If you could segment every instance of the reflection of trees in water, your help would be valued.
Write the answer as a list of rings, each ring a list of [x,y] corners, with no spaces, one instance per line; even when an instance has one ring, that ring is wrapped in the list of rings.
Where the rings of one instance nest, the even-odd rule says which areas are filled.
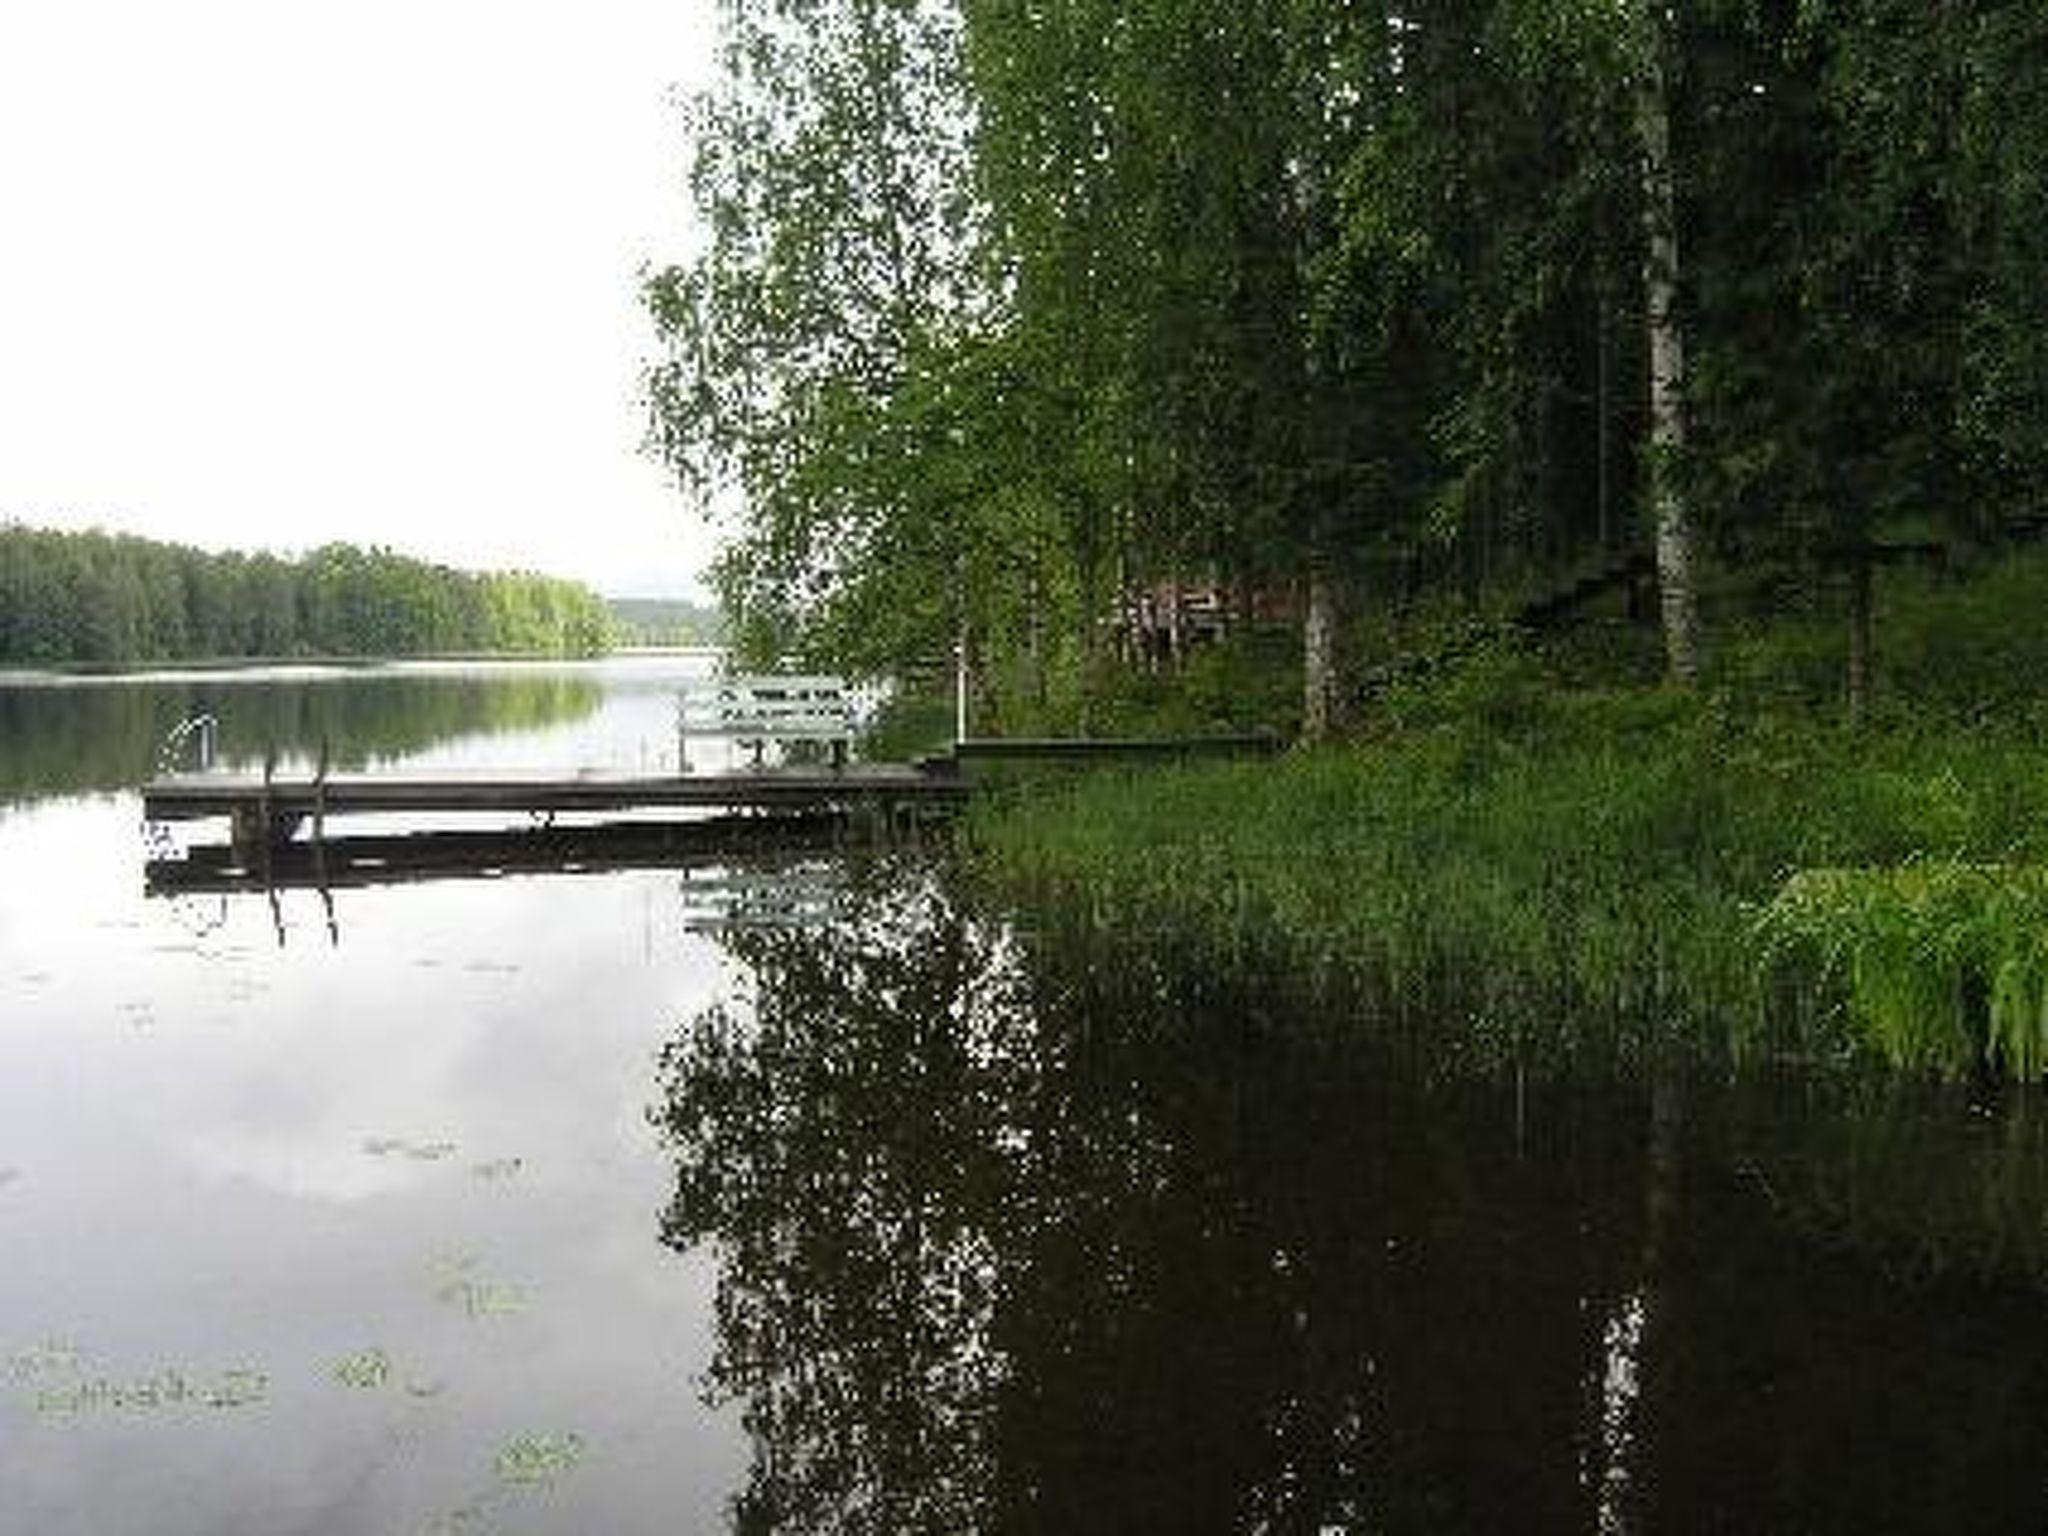
[[[1856,1086],[1758,1085],[1706,1102],[1690,1157],[1684,1209],[1664,1261],[1662,1337],[1648,1350],[1640,1428],[1652,1474],[1640,1502],[1645,1529],[1997,1532],[2048,1529],[2048,1341],[2038,1257],[2047,1212],[2040,1168],[2018,1179],[2000,1147],[2040,1143],[2023,1109],[1993,1125],[1951,1094],[1869,1083]]]
[[[2048,1460],[2048,1355],[2036,1290],[1963,1278],[1900,1278],[1785,1209],[1758,1172],[1755,1110],[1694,1085],[1685,1117],[1643,1089],[1429,1082],[1371,1052],[1324,1042],[1260,967],[1015,939],[999,924],[958,911],[928,877],[883,869],[855,879],[839,919],[821,930],[734,933],[726,941],[753,977],[747,994],[696,1017],[664,1055],[665,1120],[679,1168],[664,1238],[721,1254],[714,1389],[743,1402],[757,1450],[739,1527],[787,1531],[1174,1530],[2005,1529],[2042,1512],[2038,1467]],[[1837,1158],[1840,1117],[1784,1114],[1772,1122],[1780,1171],[1802,1156],[1865,1184],[1887,1180],[1888,1161]]]
[[[1952,1087],[1886,1078],[1835,1085],[1765,1083],[1728,1105],[1722,1128],[1730,1161],[1772,1205],[1782,1220],[1829,1246],[1848,1247],[1906,1279],[1969,1278],[2048,1285],[2048,1119],[2039,1091],[2009,1089],[2001,1105],[1969,1106]]]
[[[1492,1103],[1414,1100],[1360,1062],[1281,1046],[1286,1020],[1245,1004],[1258,987],[1164,967],[1092,965],[1049,944],[1029,958],[1001,928],[958,913],[930,884],[910,883],[851,903],[849,920],[822,932],[733,935],[729,943],[755,974],[752,1000],[703,1013],[666,1054],[667,1117],[680,1172],[664,1235],[678,1247],[709,1239],[724,1256],[715,1386],[744,1400],[759,1450],[740,1526],[790,1530],[1155,1529],[1276,1528],[1480,1509],[1572,1519],[1589,1507],[1575,1455],[1581,1384],[1600,1326],[1579,1304],[1628,1253],[1626,1221],[1504,1294],[1488,1261],[1522,1241],[1519,1228],[1476,1219],[1481,1208],[1528,1228],[1568,1205],[1583,1178],[1625,1186],[1627,1156],[1575,1165],[1570,1178],[1462,1134]],[[1477,1448],[1506,1439],[1526,1448],[1510,1473]],[[1508,1350],[1522,1367],[1503,1381],[1490,1368]]]
[[[735,930],[725,940],[756,974],[755,1006],[723,1005],[704,1012],[665,1054],[666,1124],[679,1155],[679,1184],[663,1232],[678,1247],[713,1238],[726,1258],[718,1305],[720,1385],[744,1398],[760,1456],[741,1506],[743,1529],[973,1530],[993,1458],[988,1407],[1001,1370],[987,1343],[1011,1173],[1003,1147],[1032,1071],[1015,968],[999,964],[995,936],[950,914],[930,884],[912,883],[861,902],[847,923],[816,934],[786,929]]]
[[[338,769],[411,752],[459,737],[515,731],[579,719],[594,712],[603,694],[600,684],[581,677],[482,675],[410,676],[366,674],[324,681],[173,682],[0,687],[0,800],[132,787],[149,777],[165,735],[181,720],[203,712],[219,718],[218,749],[223,765],[254,765],[273,747],[281,758],[314,759],[326,742]]]

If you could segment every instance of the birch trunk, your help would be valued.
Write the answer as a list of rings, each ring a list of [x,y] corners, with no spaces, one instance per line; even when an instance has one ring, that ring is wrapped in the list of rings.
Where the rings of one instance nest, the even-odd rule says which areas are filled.
[[[1304,690],[1303,739],[1310,744],[1326,740],[1335,724],[1336,686],[1334,649],[1336,621],[1334,597],[1327,568],[1318,561],[1308,576],[1304,625]]]
[[[1596,474],[1597,540],[1603,556],[1611,554],[1616,545],[1611,480],[1612,444],[1612,406],[1610,376],[1611,332],[1611,304],[1604,285],[1598,301],[1596,369],[1596,414],[1597,464]]]
[[[1649,349],[1650,479],[1662,621],[1669,673],[1674,681],[1690,686],[1698,673],[1698,633],[1694,579],[1694,540],[1689,513],[1676,479],[1677,461],[1685,442],[1683,399],[1685,359],[1677,312],[1680,265],[1665,42],[1668,23],[1664,0],[1636,0],[1635,120],[1639,147],[1645,233],[1644,284]]]
[[[1847,677],[1847,703],[1849,724],[1859,728],[1867,717],[1870,700],[1873,642],[1873,574],[1868,553],[1859,553],[1854,559],[1850,573],[1849,635]]]

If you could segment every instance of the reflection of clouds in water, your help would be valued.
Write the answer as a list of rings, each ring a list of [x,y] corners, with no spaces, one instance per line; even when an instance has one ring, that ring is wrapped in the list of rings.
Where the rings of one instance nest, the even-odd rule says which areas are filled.
[[[676,1010],[714,985],[719,957],[684,933],[670,873],[342,894],[342,947],[330,949],[315,896],[285,893],[286,949],[279,951],[263,898],[214,901],[203,926],[180,921],[176,903],[143,901],[136,801],[111,795],[0,808],[0,1137],[1,1187],[0,1358],[70,1337],[91,1344],[90,1363],[46,1381],[125,1392],[163,1368],[204,1383],[230,1367],[264,1374],[266,1401],[238,1413],[82,1412],[41,1428],[15,1390],[0,1390],[0,1525],[59,1536],[148,1528],[154,1536],[208,1536],[231,1529],[409,1531],[500,1486],[495,1458],[523,1442],[539,1470],[572,1432],[592,1451],[573,1476],[508,1494],[493,1518],[619,1533],[709,1526],[743,1445],[734,1417],[702,1408],[691,1379],[708,1354],[708,1268],[660,1249],[654,1225],[669,1174],[643,1118],[657,1039]],[[667,738],[667,692],[650,683],[626,709],[460,748],[507,764],[636,753],[644,731]],[[334,1378],[334,1364],[374,1347],[391,1362],[385,1387],[358,1393]],[[430,1259],[454,1251],[481,1255],[475,1270],[436,1276]]]
[[[676,1005],[716,975],[716,959],[680,934],[671,877],[659,873],[548,884],[508,881],[481,892],[427,888],[356,900],[346,950],[265,948],[260,904],[235,903],[231,964],[203,944],[155,954],[152,909],[135,932],[97,931],[122,952],[54,967],[44,1004],[0,1033],[0,1124],[18,1161],[36,1149],[39,1177],[5,1193],[11,1262],[0,1271],[0,1318],[95,1338],[108,1362],[251,1362],[271,1378],[273,1399],[259,1416],[205,1430],[228,1438],[219,1459],[184,1440],[202,1421],[99,1414],[72,1417],[62,1455],[21,1464],[0,1449],[0,1474],[42,1536],[109,1529],[164,1502],[166,1479],[199,1488],[151,1528],[177,1534],[233,1529],[248,1509],[278,1511],[275,1528],[409,1529],[489,1483],[495,1449],[566,1424],[603,1449],[604,1477],[581,1475],[552,1493],[579,1528],[630,1531],[709,1521],[737,1457],[736,1425],[695,1402],[708,1276],[658,1250],[652,1226],[665,1174],[642,1118],[655,1036]],[[323,1367],[376,1338],[418,1387],[334,1417],[350,1399]],[[437,1298],[426,1261],[454,1240],[490,1256],[454,1301]],[[157,1024],[148,1036],[91,1031],[89,1017],[116,1018],[142,976]],[[398,1458],[383,1447],[406,1414],[422,1415]],[[0,977],[8,967],[15,930],[0,930]],[[232,1028],[198,1025],[226,1002]],[[0,1444],[20,1407],[0,1404]]]

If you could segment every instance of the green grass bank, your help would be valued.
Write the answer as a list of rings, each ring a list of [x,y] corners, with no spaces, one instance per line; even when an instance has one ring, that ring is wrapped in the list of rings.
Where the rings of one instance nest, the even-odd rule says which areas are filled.
[[[1691,695],[1617,682],[1579,646],[1482,654],[1431,684],[1382,697],[1348,743],[1280,758],[1099,774],[986,799],[967,824],[970,861],[983,880],[1043,914],[1106,936],[1163,933],[1226,962],[1240,945],[1278,946],[1306,979],[1364,994],[1378,1016],[1438,1032],[1442,1052],[1523,1059],[1680,1046],[1713,1054],[1832,1063],[1878,1061],[1918,1073],[2036,1078],[2048,1061],[2048,642],[2048,562],[2031,553],[1962,579],[1898,573],[1882,592],[1878,709],[1856,730],[1841,722],[1839,626],[1827,612],[1775,616],[1722,647],[1711,684]]]

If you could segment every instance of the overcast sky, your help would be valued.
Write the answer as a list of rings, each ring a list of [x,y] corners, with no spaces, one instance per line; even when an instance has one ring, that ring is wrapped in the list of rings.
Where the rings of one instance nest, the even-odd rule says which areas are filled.
[[[116,529],[206,545],[300,550],[333,538],[382,544],[453,564],[542,568],[617,593],[693,595],[711,543],[702,520],[640,451],[639,371],[653,344],[634,297],[638,267],[680,254],[689,229],[676,87],[705,78],[710,46],[709,0],[0,0],[0,520]]]

